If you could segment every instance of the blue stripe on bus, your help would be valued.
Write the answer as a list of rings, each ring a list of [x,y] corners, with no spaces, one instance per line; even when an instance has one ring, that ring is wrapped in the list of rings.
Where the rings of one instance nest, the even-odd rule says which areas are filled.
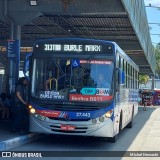
[[[59,116],[59,117],[64,118],[64,114],[66,117],[66,115],[70,117],[72,119],[93,119],[99,117],[103,115],[110,110],[114,108],[114,103],[113,103],[109,106],[105,107],[105,108],[93,111],[68,111],[52,110],[53,111],[58,111],[62,113]],[[44,108],[37,105],[33,103],[31,103],[32,107],[36,110],[41,110],[45,111],[44,110],[48,111],[52,109],[50,109]],[[113,114],[111,118],[113,121]]]

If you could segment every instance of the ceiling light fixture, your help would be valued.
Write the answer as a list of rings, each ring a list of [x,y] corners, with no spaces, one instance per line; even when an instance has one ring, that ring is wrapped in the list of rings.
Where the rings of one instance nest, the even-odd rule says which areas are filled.
[[[30,0],[30,5],[33,6],[37,6],[37,0]]]

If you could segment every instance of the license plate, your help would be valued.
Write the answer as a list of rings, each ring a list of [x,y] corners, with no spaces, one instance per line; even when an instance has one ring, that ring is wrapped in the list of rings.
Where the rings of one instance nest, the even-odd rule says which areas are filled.
[[[67,125],[61,125],[61,130],[70,131],[71,131],[75,130],[75,126]]]

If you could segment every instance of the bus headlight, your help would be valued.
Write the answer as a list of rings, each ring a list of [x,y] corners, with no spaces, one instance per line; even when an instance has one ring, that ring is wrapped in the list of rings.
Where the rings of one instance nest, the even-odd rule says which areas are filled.
[[[105,112],[105,117],[108,118],[110,118],[112,116],[113,112],[113,110],[109,110],[106,114]]]
[[[28,107],[30,111],[31,114],[38,119],[43,121],[47,118],[46,117],[41,115],[35,112],[37,111],[33,108],[32,107],[30,104]]]
[[[30,113],[34,114],[35,113],[35,109],[33,108],[31,108],[30,111]]]

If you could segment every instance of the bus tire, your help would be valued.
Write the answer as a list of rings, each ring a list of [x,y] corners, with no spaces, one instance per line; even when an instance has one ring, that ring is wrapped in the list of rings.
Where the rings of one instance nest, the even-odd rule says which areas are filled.
[[[122,111],[121,111],[119,123],[119,133],[122,129]]]
[[[133,120],[131,120],[131,123],[130,121],[126,127],[127,128],[132,128],[133,124]]]
[[[131,120],[126,127],[127,128],[132,128],[133,126],[133,119],[134,111],[134,107],[133,105],[132,116]]]

